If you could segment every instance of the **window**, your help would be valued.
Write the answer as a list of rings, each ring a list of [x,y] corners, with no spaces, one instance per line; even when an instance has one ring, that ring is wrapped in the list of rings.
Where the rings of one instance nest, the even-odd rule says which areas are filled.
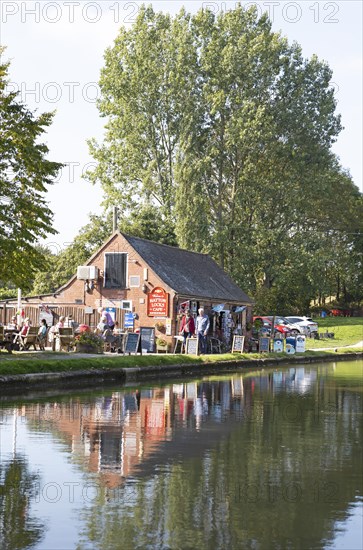
[[[122,289],[126,288],[127,274],[127,253],[105,253],[104,288],[115,288]]]

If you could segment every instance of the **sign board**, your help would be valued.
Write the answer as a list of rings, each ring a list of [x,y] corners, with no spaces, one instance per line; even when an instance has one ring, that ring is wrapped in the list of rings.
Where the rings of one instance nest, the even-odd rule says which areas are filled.
[[[153,353],[155,348],[155,331],[154,327],[140,327],[140,335],[141,347],[142,353]]]
[[[305,336],[303,335],[298,335],[296,338],[296,352],[299,353],[305,353],[306,349],[305,347],[306,341]]]
[[[286,345],[285,350],[287,354],[295,354],[295,347],[294,345],[290,343],[286,343]]]
[[[269,352],[270,348],[270,338],[268,337],[260,337],[259,342],[259,352]]]
[[[185,353],[187,354],[198,355],[199,349],[198,343],[198,338],[187,338],[186,340]]]
[[[235,335],[233,337],[232,349],[232,353],[236,352],[243,353],[244,347],[244,342],[245,336]]]
[[[286,343],[285,350],[287,354],[295,354],[296,348],[296,338],[292,336],[290,336],[286,338]]]
[[[169,308],[169,295],[163,288],[159,287],[155,287],[148,295],[148,300],[147,315],[154,317],[158,317],[162,316],[167,317]]]
[[[166,336],[171,336],[172,332],[172,322],[171,318],[167,318],[165,323],[166,327],[166,333],[165,331]]]
[[[132,312],[126,311],[124,315],[124,328],[134,328],[134,317]]]
[[[94,311],[92,307],[88,306],[85,306],[84,311],[85,314],[93,314],[93,310]]]
[[[284,340],[281,338],[275,338],[273,342],[273,351],[276,352],[283,352],[284,350]]]
[[[124,356],[127,352],[128,354],[133,353],[137,353],[139,348],[140,338],[140,334],[138,333],[127,333],[124,348]]]

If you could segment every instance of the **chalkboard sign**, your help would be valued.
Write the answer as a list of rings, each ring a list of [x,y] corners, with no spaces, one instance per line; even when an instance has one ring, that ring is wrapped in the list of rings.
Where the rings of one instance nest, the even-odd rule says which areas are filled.
[[[234,335],[233,338],[232,349],[232,353],[236,352],[243,353],[244,347],[244,343],[245,337],[240,335]]]
[[[187,338],[186,340],[185,353],[187,354],[198,355],[199,348],[198,343],[198,338]]]
[[[269,352],[270,348],[270,338],[266,337],[261,337],[259,340],[259,352]]]
[[[141,347],[142,353],[152,353],[154,352],[155,344],[155,331],[154,327],[140,327],[140,335]]]
[[[136,333],[127,333],[124,348],[124,356],[127,352],[129,355],[130,353],[134,353],[136,354],[138,352],[140,339],[140,334]]]

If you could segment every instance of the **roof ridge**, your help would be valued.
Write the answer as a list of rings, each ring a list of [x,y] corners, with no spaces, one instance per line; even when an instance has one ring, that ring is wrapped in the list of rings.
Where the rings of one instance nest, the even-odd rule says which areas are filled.
[[[119,233],[127,239],[129,238],[136,239],[137,239],[144,242],[149,243],[155,244],[159,246],[171,248],[175,250],[179,250],[183,252],[187,252],[191,254],[194,254],[211,258],[209,254],[207,253],[202,253],[189,250],[178,246],[161,243],[152,240],[139,237],[128,234],[127,233],[119,232]]]

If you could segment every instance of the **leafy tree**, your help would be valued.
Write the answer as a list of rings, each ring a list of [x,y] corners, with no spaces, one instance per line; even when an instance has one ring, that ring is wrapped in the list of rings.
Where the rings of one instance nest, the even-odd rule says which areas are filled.
[[[42,250],[46,260],[43,264],[46,268],[37,272],[34,279],[31,294],[37,295],[51,293],[67,282],[75,273],[79,265],[83,265],[89,258],[103,243],[108,238],[112,232],[112,221],[111,214],[98,216],[90,214],[90,220],[80,231],[71,244],[57,255],[52,254],[50,250]]]
[[[3,549],[29,548],[40,542],[44,535],[44,524],[38,519],[31,515],[29,503],[36,493],[36,485],[39,484],[39,476],[29,470],[29,466],[24,457],[19,457],[10,462],[0,463],[0,535],[1,545]]]
[[[173,245],[177,245],[176,237],[172,227],[168,224],[162,223],[162,213],[161,209],[149,203],[141,205],[138,209],[131,212],[128,217],[123,217],[120,219],[119,226],[120,231],[130,235],[146,239],[165,244]]]
[[[102,97],[98,105],[101,115],[108,118],[104,143],[100,146],[94,140],[90,140],[90,151],[99,163],[94,172],[87,174],[91,181],[100,181],[106,194],[105,205],[118,204],[122,211],[133,210],[138,205],[140,195],[153,202],[159,208],[163,225],[169,225],[168,232],[173,231],[173,224],[175,196],[174,187],[175,181],[174,170],[176,150],[183,121],[183,109],[189,89],[195,63],[188,30],[190,17],[182,11],[174,20],[167,14],[155,13],[151,7],[142,7],[135,23],[130,30],[121,29],[113,47],[107,50],[105,56],[105,66],[101,74],[100,84]]]
[[[25,288],[29,285],[29,281],[34,270],[41,262],[41,255],[34,245],[41,238],[50,233],[56,233],[52,226],[52,213],[48,207],[45,197],[47,185],[51,184],[62,164],[47,160],[48,148],[40,139],[52,122],[53,114],[45,112],[36,118],[26,107],[17,100],[17,93],[7,93],[5,88],[8,69],[8,63],[0,63],[0,70],[0,245],[0,279]]]
[[[267,15],[258,19],[256,8],[245,10],[239,6],[217,16],[208,10],[200,10],[194,17],[182,11],[174,18],[143,7],[131,30],[121,29],[113,48],[107,49],[100,83],[102,95],[99,105],[101,115],[108,118],[103,145],[90,141],[90,149],[99,164],[89,178],[101,182],[105,193],[105,204],[119,204],[128,221],[139,218],[133,229],[150,238],[142,217],[145,203],[149,213],[155,208],[159,225],[170,238],[175,234],[179,245],[197,251],[210,253],[244,289],[257,297],[261,313],[307,310],[311,301],[335,277],[334,289],[340,294],[354,287],[361,259],[357,240],[352,241],[346,216],[337,225],[334,211],[335,195],[342,198],[341,209],[351,212],[357,226],[361,211],[357,190],[330,150],[341,129],[340,117],[335,112],[336,105],[329,66],[315,57],[305,60],[300,47],[273,33]],[[346,283],[342,282],[342,266],[348,262],[352,269]],[[150,231],[160,240],[166,236],[151,224]],[[321,262],[327,269],[326,277],[322,279]]]

